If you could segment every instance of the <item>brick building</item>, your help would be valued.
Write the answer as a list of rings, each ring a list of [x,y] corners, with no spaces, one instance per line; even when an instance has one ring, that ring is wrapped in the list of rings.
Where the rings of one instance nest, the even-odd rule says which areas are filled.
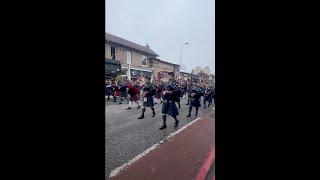
[[[172,72],[177,76],[179,73],[180,65],[172,63],[159,59],[152,58],[151,60],[150,58],[150,64],[153,70],[153,77],[156,79],[168,80],[168,75],[171,71]]]
[[[135,43],[113,35],[106,33],[105,38],[105,44],[106,42],[105,51],[106,55],[105,56],[107,61],[113,61],[114,63],[119,62],[121,65],[121,73],[126,74],[128,78],[133,79],[140,77],[138,76],[143,76],[150,79],[153,75],[151,66],[150,59],[154,59],[158,57],[158,54],[153,51],[149,46],[143,46]]]

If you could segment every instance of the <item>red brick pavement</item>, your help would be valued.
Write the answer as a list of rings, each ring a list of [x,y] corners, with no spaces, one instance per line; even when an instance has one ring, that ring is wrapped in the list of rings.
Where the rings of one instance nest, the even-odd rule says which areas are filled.
[[[163,144],[140,159],[132,164],[117,175],[110,179],[117,180],[126,180],[131,179],[148,180],[152,179],[153,180],[182,180],[195,179],[208,155],[215,142],[214,134],[215,130],[214,118],[214,112],[212,111],[205,115],[199,120],[188,127],[175,136],[167,142]]]

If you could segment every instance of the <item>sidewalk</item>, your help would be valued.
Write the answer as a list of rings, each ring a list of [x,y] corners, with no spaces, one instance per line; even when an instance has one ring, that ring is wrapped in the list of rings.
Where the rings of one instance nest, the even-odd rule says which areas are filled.
[[[117,180],[138,179],[169,180],[176,180],[195,179],[200,176],[197,174],[200,172],[214,146],[215,142],[214,134],[215,130],[214,119],[214,111],[212,111],[208,114],[205,114],[198,120],[174,136],[166,142],[160,145],[155,149],[151,151],[123,170],[110,179]]]

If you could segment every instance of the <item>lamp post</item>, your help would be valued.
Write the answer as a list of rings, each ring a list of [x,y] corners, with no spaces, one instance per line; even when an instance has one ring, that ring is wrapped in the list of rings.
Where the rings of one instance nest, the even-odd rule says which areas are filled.
[[[179,74],[180,76],[181,69],[182,63],[181,65],[182,54],[182,50],[183,46],[189,44],[187,41],[186,43],[185,43],[181,45],[180,54],[180,65]]]

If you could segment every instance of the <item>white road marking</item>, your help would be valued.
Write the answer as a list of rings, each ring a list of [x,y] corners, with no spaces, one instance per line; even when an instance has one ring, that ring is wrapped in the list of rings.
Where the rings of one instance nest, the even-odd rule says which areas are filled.
[[[133,163],[140,159],[140,158],[144,156],[153,150],[154,150],[162,144],[163,144],[173,137],[178,134],[189,126],[201,119],[201,117],[199,117],[189,123],[178,130],[172,133],[160,141],[160,142],[153,145],[126,163],[121,166],[117,168],[116,168],[110,172],[109,176],[110,178],[115,176],[123,170],[129,166]]]

